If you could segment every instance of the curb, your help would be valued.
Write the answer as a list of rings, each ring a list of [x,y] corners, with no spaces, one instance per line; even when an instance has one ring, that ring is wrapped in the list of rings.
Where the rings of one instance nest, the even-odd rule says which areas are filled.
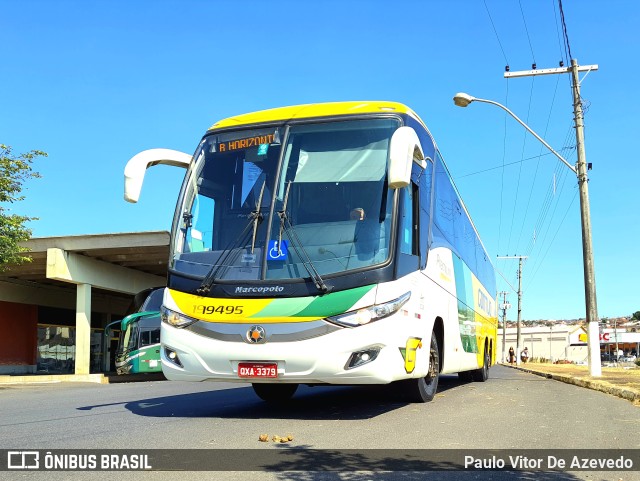
[[[80,382],[87,383],[108,384],[138,382],[159,381],[167,380],[162,373],[131,374],[127,375],[118,375],[107,373],[99,373],[97,374],[90,374],[78,375],[74,374],[62,375],[0,375],[0,386],[5,385],[47,384],[66,382]]]
[[[612,385],[604,381],[585,379],[578,378],[566,375],[543,372],[517,366],[508,366],[515,369],[550,379],[594,390],[613,395],[634,402],[640,402],[640,392],[634,390]]]
[[[73,374],[61,375],[36,374],[32,375],[4,375],[0,376],[0,385],[38,384],[56,383],[65,382],[85,382],[103,384],[108,383],[108,381],[103,374]]]

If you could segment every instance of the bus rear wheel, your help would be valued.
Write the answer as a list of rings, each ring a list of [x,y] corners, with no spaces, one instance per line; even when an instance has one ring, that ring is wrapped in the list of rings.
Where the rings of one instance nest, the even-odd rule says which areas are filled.
[[[484,353],[483,365],[479,368],[475,370],[471,371],[472,375],[473,381],[480,382],[485,382],[488,378],[488,373],[490,361],[488,345],[487,347],[485,344]]]
[[[298,384],[275,384],[253,383],[252,386],[256,395],[266,402],[281,402],[289,400],[294,394],[298,388]]]
[[[426,376],[418,379],[412,379],[401,381],[405,393],[411,402],[416,402],[423,403],[432,401],[437,391],[439,376],[439,347],[437,341],[436,335],[432,332],[431,336],[429,362],[429,370]]]

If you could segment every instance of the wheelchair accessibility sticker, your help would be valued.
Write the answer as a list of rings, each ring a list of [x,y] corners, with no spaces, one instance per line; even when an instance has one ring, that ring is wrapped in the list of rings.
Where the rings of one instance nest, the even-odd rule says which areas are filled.
[[[284,240],[278,246],[279,242],[276,240],[270,240],[268,244],[267,260],[282,261],[287,260],[288,250],[288,241]]]

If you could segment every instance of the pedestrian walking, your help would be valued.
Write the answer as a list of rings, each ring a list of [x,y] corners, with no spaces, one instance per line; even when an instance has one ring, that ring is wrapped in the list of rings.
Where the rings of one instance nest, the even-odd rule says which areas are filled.
[[[514,348],[510,346],[508,354],[509,362],[512,366],[515,362],[515,357],[516,359]]]

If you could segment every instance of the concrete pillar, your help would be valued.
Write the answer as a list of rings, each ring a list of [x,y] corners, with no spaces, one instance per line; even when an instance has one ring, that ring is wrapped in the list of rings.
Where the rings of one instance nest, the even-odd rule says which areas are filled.
[[[75,374],[89,374],[90,368],[90,348],[91,326],[91,284],[77,284],[76,312],[76,333]]]

